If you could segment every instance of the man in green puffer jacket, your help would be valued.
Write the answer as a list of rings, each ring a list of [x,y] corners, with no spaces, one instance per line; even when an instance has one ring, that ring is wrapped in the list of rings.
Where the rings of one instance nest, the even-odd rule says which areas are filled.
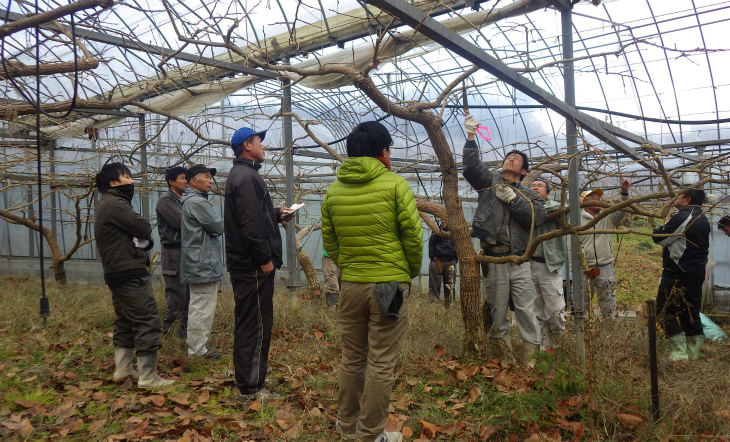
[[[339,401],[337,430],[345,438],[359,438],[364,442],[400,442],[403,436],[398,432],[385,432],[395,361],[407,328],[407,300],[411,280],[419,274],[423,255],[422,229],[413,192],[406,180],[390,171],[390,148],[392,140],[386,128],[378,122],[365,122],[357,126],[347,138],[347,158],[337,172],[337,179],[329,188],[322,204],[322,232],[324,248],[341,271],[342,284],[339,299],[338,325],[342,340],[342,356],[339,381]]]

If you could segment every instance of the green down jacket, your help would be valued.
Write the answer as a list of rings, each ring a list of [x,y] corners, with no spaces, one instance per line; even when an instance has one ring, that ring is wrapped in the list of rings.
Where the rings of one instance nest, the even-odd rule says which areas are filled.
[[[397,281],[408,283],[420,273],[423,251],[422,227],[412,189],[403,177],[387,170],[383,163],[373,157],[356,157],[345,159],[337,173],[337,180],[330,185],[322,204],[322,232],[324,248],[334,262],[341,270],[342,281],[369,283]]]

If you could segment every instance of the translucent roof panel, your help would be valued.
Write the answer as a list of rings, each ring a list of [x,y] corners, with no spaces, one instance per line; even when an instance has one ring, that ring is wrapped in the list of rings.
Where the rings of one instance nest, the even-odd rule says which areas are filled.
[[[36,65],[36,41],[42,64],[74,61],[74,52],[83,60],[85,49],[100,63],[97,67],[79,72],[76,88],[72,72],[44,76],[40,85],[42,103],[64,102],[73,98],[75,89],[80,99],[123,98],[137,94],[142,101],[179,90],[196,97],[210,92],[193,88],[207,84],[225,91],[192,110],[180,111],[181,118],[192,118],[225,98],[225,105],[241,106],[245,114],[274,114],[281,99],[281,81],[275,78],[250,77],[251,55],[278,64],[288,61],[295,67],[313,67],[320,63],[349,63],[359,56],[378,65],[368,74],[393,101],[432,100],[471,64],[422,36],[376,8],[356,0],[184,1],[138,0],[116,4],[110,9],[87,9],[74,14],[73,24],[80,46],[74,48],[54,24],[43,25],[38,41],[33,28],[4,38],[4,59]],[[578,109],[655,143],[672,144],[729,138],[728,85],[722,70],[730,61],[723,31],[730,19],[730,1],[702,0],[671,2],[659,0],[608,0],[597,5],[583,0],[573,7],[573,26],[576,96]],[[424,11],[439,12],[434,17],[559,99],[563,99],[562,34],[560,12],[542,1],[484,2],[479,10],[453,8],[460,3],[420,0],[415,3]],[[496,156],[508,146],[521,144],[548,154],[564,146],[564,118],[482,70],[466,79],[470,109],[490,128]],[[322,122],[314,129],[326,141],[341,139],[358,120],[387,117],[356,88],[338,80],[318,83],[317,77],[294,78],[293,106],[302,117]],[[428,157],[432,151],[422,129],[407,122],[386,119],[405,154]],[[444,127],[458,154],[463,138],[462,93],[450,95],[443,111]],[[2,81],[5,100],[25,100],[20,91],[33,91],[36,87],[32,75]],[[11,13],[26,14],[36,12],[31,4],[12,2]],[[101,128],[120,121],[93,117],[80,123]],[[40,10],[49,11],[62,4],[47,0],[39,2]],[[378,40],[385,50],[376,56],[366,55]],[[67,33],[73,32],[69,15],[59,18]],[[195,63],[180,57],[180,53],[205,58]],[[137,43],[155,46],[144,51],[129,48]],[[31,121],[21,118],[18,125],[32,131]],[[222,141],[233,128],[227,125],[219,131]],[[297,142],[304,146],[315,143],[304,135]],[[48,132],[49,136],[68,137],[70,132]],[[227,67],[211,66],[215,61],[233,63]],[[390,24],[394,25],[379,40],[378,35]],[[88,118],[88,114],[74,114],[68,118]],[[49,127],[60,124],[46,119],[43,124]],[[6,12],[6,20],[21,18]],[[147,110],[122,106],[137,113]],[[272,116],[272,128],[280,125]],[[238,49],[224,47],[228,41]]]

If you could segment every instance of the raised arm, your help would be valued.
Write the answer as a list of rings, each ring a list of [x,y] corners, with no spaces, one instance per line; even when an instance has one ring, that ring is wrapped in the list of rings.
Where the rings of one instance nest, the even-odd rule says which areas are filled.
[[[494,173],[481,161],[476,143],[474,140],[466,142],[463,151],[463,176],[475,190],[480,191],[492,186]]]

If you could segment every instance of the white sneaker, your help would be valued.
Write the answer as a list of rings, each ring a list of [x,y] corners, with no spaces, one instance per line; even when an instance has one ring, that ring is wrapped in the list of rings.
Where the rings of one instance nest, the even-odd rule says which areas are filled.
[[[401,433],[399,432],[387,432],[383,431],[377,439],[376,437],[376,442],[402,442],[403,438]]]

